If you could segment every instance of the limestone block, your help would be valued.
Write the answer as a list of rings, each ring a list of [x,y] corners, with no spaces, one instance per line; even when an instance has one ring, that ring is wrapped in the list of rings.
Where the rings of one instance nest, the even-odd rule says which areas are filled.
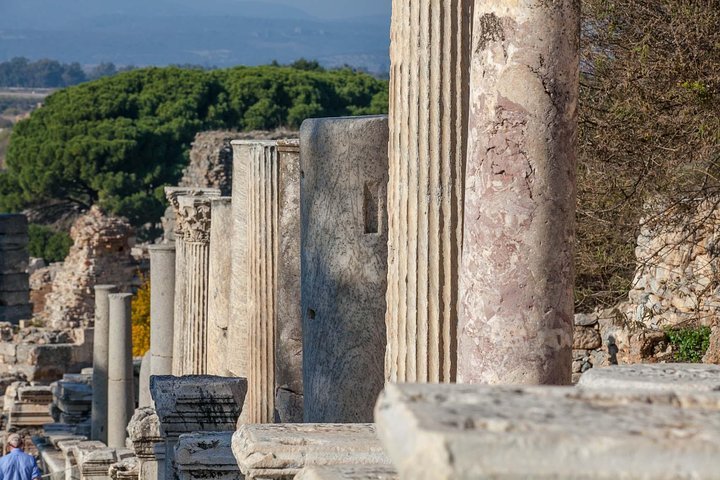
[[[400,478],[395,468],[389,465],[380,465],[348,465],[326,466],[315,466],[307,467],[300,471],[294,478],[296,480],[397,480]]]
[[[233,228],[232,217],[231,197],[219,197],[211,201],[212,218],[211,222],[209,256],[208,303],[207,362],[207,374],[214,375],[225,375],[227,371],[227,332],[230,315],[230,294],[232,267],[232,256],[231,241]]]
[[[720,364],[720,327],[717,326],[712,329],[709,343],[709,347],[706,353],[703,358],[704,363]]]
[[[28,221],[26,216],[21,214],[0,214],[0,235],[20,234],[27,233],[28,229]]]
[[[182,377],[166,376],[153,376],[150,383],[151,393],[154,401],[162,435],[177,438],[180,434],[201,431],[230,431],[235,429],[247,389],[247,379],[198,375]]]
[[[159,420],[154,408],[148,407],[142,407],[135,410],[127,429],[129,439],[136,456],[142,459],[146,459],[153,458],[153,445],[163,441],[160,431]]]
[[[580,349],[591,350],[599,348],[602,346],[602,340],[599,331],[591,327],[575,326],[573,330],[573,349]]]
[[[366,422],[372,420],[372,407],[384,381],[384,356],[386,344],[385,297],[387,282],[387,214],[386,205],[388,124],[385,116],[309,119],[302,123],[300,134],[301,156],[301,310],[303,317],[303,349],[304,419],[308,422]]]
[[[81,480],[105,480],[110,479],[109,471],[110,466],[122,460],[132,457],[132,452],[126,449],[104,448],[93,449],[90,451],[84,451],[81,447],[76,447],[81,452],[77,459],[80,472]]]
[[[720,391],[720,365],[692,364],[651,364],[615,365],[602,368],[594,368],[584,373],[577,386],[583,388],[601,389],[609,391],[624,391],[630,389],[653,391],[696,392],[703,392]]]
[[[300,276],[300,143],[298,139],[277,140],[278,164],[278,220],[276,280],[275,369],[275,420],[282,423],[302,422],[303,418],[302,339],[302,319],[300,293],[301,289]]]
[[[389,381],[412,382],[447,382],[455,380],[458,273],[462,243],[463,201],[467,129],[470,33],[470,0],[420,1],[392,0],[392,13],[390,56],[390,87],[388,215],[389,219],[386,374]]]
[[[259,425],[248,424],[240,426],[232,440],[232,449],[240,469],[247,479],[291,479],[302,469],[308,466],[344,465],[373,465],[382,464],[389,465],[389,461],[380,444],[373,424],[273,424]]]
[[[240,480],[244,478],[239,469],[238,464],[232,452],[231,443],[233,432],[201,432],[203,433],[185,434],[180,436],[175,451],[175,463],[179,480],[197,480],[210,478],[218,480]]]
[[[27,305],[29,302],[29,290],[22,290],[18,291],[0,291],[0,307],[14,306],[23,305]]]
[[[517,386],[389,384],[379,399],[376,409],[378,435],[402,478],[422,480],[494,478],[515,479],[664,479],[687,478],[708,479],[717,477],[717,457],[720,453],[720,392],[687,394],[667,392],[616,391],[579,389],[568,387],[527,387]]]
[[[168,375],[172,373],[173,351],[173,342],[169,341],[174,335],[174,318],[176,249],[174,245],[151,245],[149,249],[151,269],[150,273],[152,289],[151,287],[151,337],[150,341],[151,363],[151,375]]]
[[[111,465],[110,466],[108,472],[109,477],[113,480],[135,480],[139,478],[140,473],[139,462],[136,457],[129,457]]]

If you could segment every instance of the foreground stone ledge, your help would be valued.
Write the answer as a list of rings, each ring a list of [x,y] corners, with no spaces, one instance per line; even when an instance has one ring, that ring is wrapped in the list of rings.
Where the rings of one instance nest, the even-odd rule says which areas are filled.
[[[390,461],[385,454],[379,441],[373,424],[249,424],[241,426],[232,438],[232,449],[241,471],[247,479],[291,479],[302,469],[307,466],[350,465],[389,465]]]
[[[597,368],[589,370],[581,376],[578,387],[622,391],[629,389],[636,389],[656,391],[691,392],[705,392],[720,391],[720,365],[694,364],[638,364],[634,365],[617,365],[604,368]]]
[[[178,480],[198,480],[202,479],[225,480],[242,480],[243,476],[240,471],[231,447],[233,432],[216,432],[212,433],[200,433],[180,435],[175,452],[175,458]]]
[[[294,477],[297,480],[394,480],[399,479],[398,473],[392,466],[386,465],[339,465],[337,466],[329,466],[309,467],[304,469]]]
[[[467,385],[401,385],[389,384],[381,396],[376,407],[378,435],[403,479],[464,479],[491,478],[514,479],[673,479],[682,478],[705,479],[718,478],[717,461],[720,456],[720,392],[695,394],[668,392],[610,392],[559,387],[527,387]]]

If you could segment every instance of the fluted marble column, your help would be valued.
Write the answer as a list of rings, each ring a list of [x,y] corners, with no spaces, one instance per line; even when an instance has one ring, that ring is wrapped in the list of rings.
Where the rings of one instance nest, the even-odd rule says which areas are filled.
[[[184,262],[185,294],[183,302],[184,310],[183,316],[185,328],[182,334],[183,344],[182,375],[201,375],[207,372],[208,289],[209,271],[209,254],[211,219],[211,198],[206,196],[182,196],[178,198],[182,220],[182,232],[185,258]]]
[[[470,31],[470,0],[430,1],[392,0],[391,49],[391,67],[389,121],[390,126],[388,204],[389,225],[387,311],[387,346],[385,364],[386,380],[394,382],[449,382],[456,378],[456,327],[458,275],[462,240],[463,181],[466,138],[468,67]]]
[[[108,369],[109,321],[109,294],[116,290],[116,285],[95,285],[95,316],[93,350],[93,388],[91,422],[91,439],[107,443],[108,401]]]
[[[459,321],[459,341],[458,380],[465,382],[519,384],[565,384],[570,382],[573,315],[573,248],[575,201],[575,174],[579,56],[580,1],[574,0],[512,2],[508,0],[475,0],[473,54],[471,65],[469,139],[466,176],[464,234]]]
[[[230,311],[230,295],[232,264],[232,222],[231,197],[219,197],[211,200],[211,213],[212,219],[210,235],[208,295],[207,369],[207,374],[223,376],[228,374],[227,365],[227,339]]]
[[[172,373],[173,350],[173,344],[170,340],[174,335],[174,320],[176,248],[173,244],[161,244],[148,247],[150,258],[151,299],[151,334],[150,341],[151,363],[151,375],[168,375]]]
[[[175,302],[173,315],[174,319],[173,340],[173,355],[172,374],[177,375],[182,375],[182,363],[185,356],[183,350],[184,345],[183,341],[185,329],[184,313],[185,285],[185,244],[183,238],[183,219],[180,213],[179,196],[201,196],[216,197],[220,196],[220,189],[209,188],[165,187],[165,195],[173,210],[175,215],[176,263],[175,272]]]

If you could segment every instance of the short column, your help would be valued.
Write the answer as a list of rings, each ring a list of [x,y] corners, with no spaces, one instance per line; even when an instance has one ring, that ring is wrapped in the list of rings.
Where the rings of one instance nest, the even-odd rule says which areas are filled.
[[[91,422],[91,439],[107,443],[108,409],[108,359],[109,331],[109,294],[115,292],[117,286],[111,285],[96,285],[94,289],[95,293],[95,316],[93,350],[93,374],[92,378],[93,388]]]
[[[228,348],[227,343],[228,328],[230,317],[230,294],[232,269],[232,220],[231,197],[219,197],[211,200],[211,222],[209,256],[208,300],[207,353],[207,374],[224,376],[228,374],[227,363]]]
[[[161,245],[153,245],[148,248],[150,256],[151,307],[151,332],[150,341],[151,363],[151,375],[167,375],[172,373],[173,347],[174,324],[175,279],[176,247],[170,243]]]
[[[182,349],[183,354],[182,369],[183,375],[198,375],[205,374],[207,370],[208,288],[209,272],[209,256],[211,209],[209,197],[185,196],[179,198],[180,210],[182,218],[182,226],[185,259],[184,263],[185,291],[183,303],[184,307],[183,320],[184,318],[183,345]]]
[[[575,184],[579,74],[580,3],[574,0],[512,2],[505,0],[474,0],[474,31],[471,64],[469,130],[464,209],[464,229],[458,326],[458,381],[468,383],[513,384],[570,384],[571,377],[574,306],[573,292],[574,280],[573,255],[575,211]]]
[[[301,310],[303,318],[304,421],[309,422],[370,422],[375,401],[384,384],[384,357],[386,344],[385,299],[387,280],[387,227],[386,190],[388,179],[388,129],[387,116],[308,119],[301,125]]]
[[[131,294],[123,293],[109,294],[109,337],[108,356],[109,360],[108,377],[108,439],[107,443],[109,447],[120,448],[125,448],[126,428],[134,411],[134,386],[132,352],[131,311]]]

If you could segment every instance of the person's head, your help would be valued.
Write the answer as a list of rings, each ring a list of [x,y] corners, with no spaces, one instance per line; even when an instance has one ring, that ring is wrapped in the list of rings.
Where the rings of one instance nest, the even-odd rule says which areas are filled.
[[[7,438],[6,443],[8,450],[15,448],[20,449],[22,449],[23,445],[23,443],[21,437],[16,433],[11,433]]]

